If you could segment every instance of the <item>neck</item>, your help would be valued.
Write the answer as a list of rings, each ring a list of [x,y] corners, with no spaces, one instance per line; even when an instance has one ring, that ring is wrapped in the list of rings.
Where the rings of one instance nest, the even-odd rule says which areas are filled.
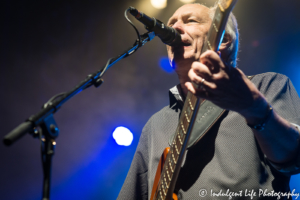
[[[187,78],[188,79],[182,78],[181,79],[179,75],[178,75],[180,83],[181,91],[181,95],[183,98],[184,101],[187,95],[188,91],[188,90],[185,85],[185,83],[191,81]]]
[[[174,69],[175,67],[175,72],[177,73],[181,88],[181,92],[184,100],[188,92],[188,90],[185,85],[186,82],[190,82],[190,80],[188,76],[188,73],[191,67],[192,63],[191,61],[184,61],[186,62],[173,63]]]

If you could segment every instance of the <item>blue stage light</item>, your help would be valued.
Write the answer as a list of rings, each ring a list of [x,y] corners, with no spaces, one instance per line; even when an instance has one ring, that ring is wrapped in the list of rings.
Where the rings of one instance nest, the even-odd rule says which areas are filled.
[[[163,70],[169,73],[172,73],[174,70],[171,66],[169,62],[169,59],[166,57],[162,57],[159,62],[159,64]]]
[[[133,140],[133,135],[130,130],[125,127],[120,126],[115,129],[113,133],[113,137],[118,145],[127,146],[131,145],[131,144]]]

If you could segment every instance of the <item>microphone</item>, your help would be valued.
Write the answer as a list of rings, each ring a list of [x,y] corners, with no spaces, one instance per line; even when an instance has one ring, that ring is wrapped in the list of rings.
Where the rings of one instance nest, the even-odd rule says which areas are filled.
[[[153,16],[152,18],[139,11],[135,8],[133,7],[129,7],[129,11],[134,17],[145,25],[145,27],[147,30],[152,32],[153,31],[162,41],[164,43],[170,46],[175,46],[180,45],[181,41],[181,36],[179,32],[173,28],[165,25],[160,21],[156,19]]]

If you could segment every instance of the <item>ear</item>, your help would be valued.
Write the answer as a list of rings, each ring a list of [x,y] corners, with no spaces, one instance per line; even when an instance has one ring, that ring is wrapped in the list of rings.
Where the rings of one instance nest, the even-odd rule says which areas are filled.
[[[221,52],[225,50],[230,46],[232,42],[232,39],[226,32],[223,38],[222,42],[219,48],[219,52],[220,50]]]

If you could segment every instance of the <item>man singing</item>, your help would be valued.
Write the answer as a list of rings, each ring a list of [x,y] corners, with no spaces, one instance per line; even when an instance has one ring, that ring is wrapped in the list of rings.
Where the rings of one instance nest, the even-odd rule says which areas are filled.
[[[289,79],[284,75],[273,73],[265,73],[256,75],[249,79],[240,69],[236,68],[236,61],[238,49],[238,31],[235,17],[231,14],[228,21],[224,38],[218,52],[211,51],[201,52],[203,44],[205,43],[216,7],[208,8],[199,4],[186,4],[178,9],[167,23],[181,34],[182,40],[181,46],[167,47],[169,61],[179,77],[179,84],[169,90],[170,104],[152,116],[143,129],[137,149],[128,174],[120,193],[118,199],[150,199],[151,192],[158,163],[164,148],[169,147],[168,140],[174,135],[185,98],[189,91],[198,97],[208,100],[220,107],[227,110],[218,121],[200,141],[188,149],[179,174],[174,192],[178,194],[178,199],[200,199],[199,191],[204,190],[208,193],[205,199],[228,199],[228,196],[214,196],[214,194],[230,191],[237,195],[232,199],[251,199],[247,192],[252,192],[252,199],[276,199],[276,196],[260,195],[259,191],[283,193],[290,192],[289,183],[291,175],[300,172],[300,159],[299,146],[300,102],[298,95]],[[279,199],[288,199],[283,196]]]

